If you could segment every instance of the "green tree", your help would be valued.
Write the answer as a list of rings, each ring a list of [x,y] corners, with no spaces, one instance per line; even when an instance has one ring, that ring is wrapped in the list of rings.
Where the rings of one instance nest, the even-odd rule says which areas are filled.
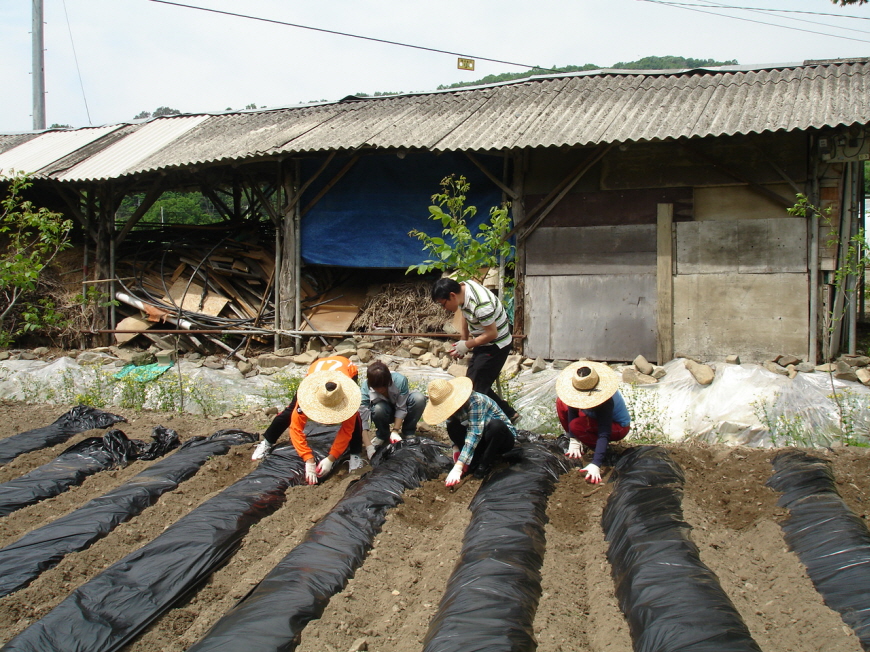
[[[53,123],[50,127],[50,129],[72,129],[72,126],[68,124]]]
[[[845,6],[855,4],[860,5],[864,4],[868,2],[868,0],[831,0],[833,4],[838,4],[841,6]]]
[[[5,196],[0,203],[0,229],[5,247],[0,254],[0,343],[8,345],[15,336],[49,325],[58,326],[62,319],[51,300],[31,298],[37,289],[43,271],[59,253],[70,246],[69,238],[72,222],[64,217],[43,207],[37,207],[24,198],[23,193],[33,184],[26,175],[18,173],[11,178]]]
[[[208,199],[198,192],[188,192],[166,191],[152,205],[144,215],[140,223],[165,223],[199,225],[212,224],[222,221],[222,217],[217,213]],[[144,198],[144,194],[137,194],[125,197],[116,215],[117,220],[122,223],[130,217]]]
[[[409,236],[419,239],[423,244],[423,249],[433,255],[433,258],[407,268],[406,273],[415,271],[420,275],[434,270],[455,270],[458,282],[470,279],[482,282],[487,270],[498,266],[500,257],[508,261],[514,249],[506,237],[511,227],[508,202],[490,209],[490,220],[481,224],[476,235],[468,228],[468,221],[477,215],[477,207],[464,205],[471,185],[464,176],[449,175],[440,182],[442,192],[432,196],[433,205],[429,207],[430,219],[440,222],[443,228],[440,237],[433,237],[416,229],[409,232]]]
[[[142,111],[133,118],[135,119],[144,119],[175,115],[180,115],[182,111],[165,106],[160,106],[153,113],[146,111]]]

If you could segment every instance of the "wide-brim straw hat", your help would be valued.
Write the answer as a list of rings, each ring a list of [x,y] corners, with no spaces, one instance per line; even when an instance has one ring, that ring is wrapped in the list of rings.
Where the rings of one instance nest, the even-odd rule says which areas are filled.
[[[430,425],[436,425],[444,421],[453,414],[467,401],[471,394],[473,386],[472,380],[467,377],[459,377],[448,380],[444,379],[435,379],[428,384],[428,400],[422,416],[423,420]]]
[[[327,425],[342,423],[356,413],[361,403],[361,392],[359,386],[350,378],[339,370],[325,370],[311,373],[300,382],[297,395],[298,404],[304,414],[309,418],[319,423]]]
[[[619,380],[615,372],[606,364],[590,361],[582,360],[571,364],[562,371],[556,382],[556,393],[559,399],[568,406],[580,409],[588,409],[598,406],[614,395],[618,388]],[[590,369],[590,373],[584,377],[578,376],[578,371],[584,367]]]

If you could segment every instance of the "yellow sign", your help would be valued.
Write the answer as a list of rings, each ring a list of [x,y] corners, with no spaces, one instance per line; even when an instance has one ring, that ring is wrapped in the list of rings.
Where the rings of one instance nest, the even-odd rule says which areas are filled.
[[[466,70],[473,71],[475,68],[475,64],[474,59],[466,58],[458,58],[458,62],[457,67],[461,70]]]

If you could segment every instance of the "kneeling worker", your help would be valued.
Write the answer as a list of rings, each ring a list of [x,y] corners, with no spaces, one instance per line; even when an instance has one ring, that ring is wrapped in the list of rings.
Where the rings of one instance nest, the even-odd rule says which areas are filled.
[[[350,450],[350,470],[362,468],[362,427],[358,412],[361,400],[360,390],[355,381],[356,367],[348,360],[340,356],[318,359],[309,369],[309,373],[302,381],[291,403],[273,420],[253,454],[251,459],[261,459],[271,452],[281,433],[289,427],[290,439],[297,453],[306,463],[306,483],[313,484],[330,472],[335,462],[346,450]],[[313,452],[307,442],[306,426],[313,423],[327,425],[340,425],[327,457],[316,463]]]
[[[378,448],[387,442],[396,443],[406,437],[414,435],[427,399],[421,392],[411,391],[406,377],[399,372],[391,372],[383,361],[375,361],[369,365],[366,371],[366,378],[361,387],[362,400],[359,411],[363,427],[363,441],[370,459]],[[369,427],[370,421],[376,428],[375,437],[371,439]]]
[[[569,458],[582,459],[582,443],[594,450],[592,462],[580,470],[586,473],[586,481],[593,484],[601,483],[601,469],[609,442],[623,439],[628,434],[630,427],[630,416],[623,398],[617,389],[619,381],[615,372],[605,364],[588,361],[579,361],[567,366],[556,380],[556,407],[559,420],[569,439],[569,446],[566,454]]]
[[[429,401],[423,412],[423,419],[427,424],[436,425],[447,420],[447,433],[453,443],[454,466],[447,477],[445,485],[451,487],[459,483],[464,474],[471,472],[477,477],[482,477],[489,472],[497,458],[513,448],[517,432],[510,420],[494,401],[486,395],[472,391],[473,383],[467,376],[449,380],[441,379],[432,380],[428,387]]]

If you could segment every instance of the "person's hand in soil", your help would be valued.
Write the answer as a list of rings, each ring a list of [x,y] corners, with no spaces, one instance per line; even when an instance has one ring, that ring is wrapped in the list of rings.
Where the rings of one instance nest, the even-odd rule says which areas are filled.
[[[568,458],[577,459],[582,459],[582,447],[581,442],[577,439],[570,437],[569,442],[568,449],[566,455]]]
[[[331,455],[322,459],[317,465],[316,470],[317,477],[322,477],[328,474],[333,468],[334,460]]]
[[[464,463],[457,461],[445,480],[445,486],[450,487],[457,485],[460,481],[467,468]]]
[[[317,474],[317,468],[315,463],[313,459],[306,461],[305,466],[305,479],[308,485],[312,485],[317,484],[318,479]]]
[[[586,473],[586,481],[592,484],[600,484],[602,481],[600,469],[597,465],[591,463],[579,471],[582,473]]]

